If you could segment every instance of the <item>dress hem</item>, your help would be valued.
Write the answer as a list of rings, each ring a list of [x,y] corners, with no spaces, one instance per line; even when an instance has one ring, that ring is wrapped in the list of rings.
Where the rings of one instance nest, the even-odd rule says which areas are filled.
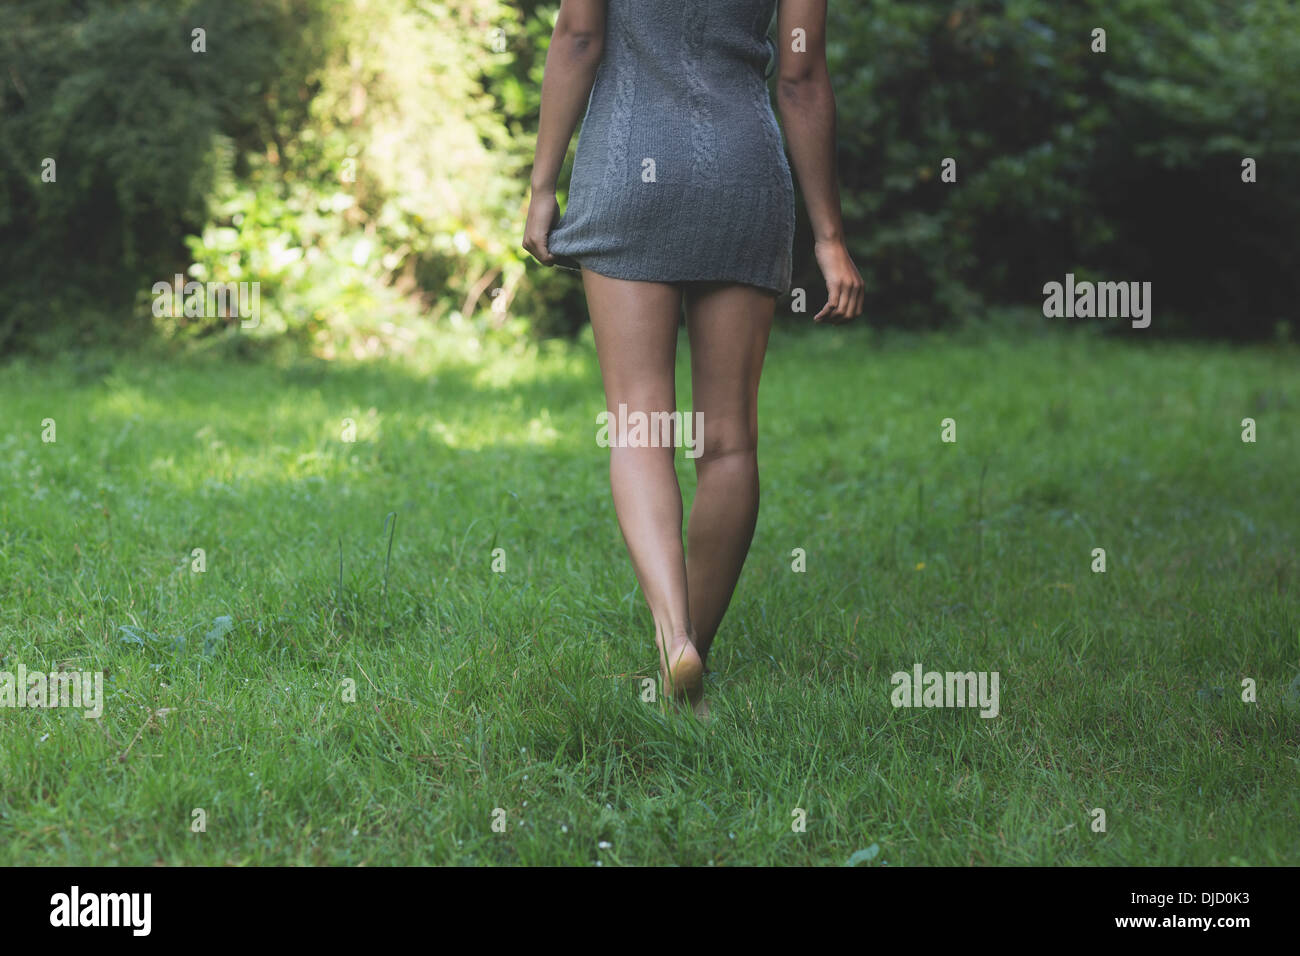
[[[780,297],[790,294],[790,285],[783,287],[774,282],[759,279],[751,275],[736,273],[683,274],[679,273],[653,274],[640,273],[614,266],[585,263],[568,256],[579,265],[575,267],[556,263],[553,267],[563,271],[580,275],[583,268],[602,276],[627,281],[640,281],[673,284],[696,282],[730,283],[751,286]]]

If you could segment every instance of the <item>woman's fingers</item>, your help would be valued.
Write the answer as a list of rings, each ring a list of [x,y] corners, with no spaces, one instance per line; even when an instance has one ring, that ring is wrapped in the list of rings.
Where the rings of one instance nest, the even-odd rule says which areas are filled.
[[[858,276],[853,279],[832,283],[835,288],[827,308],[833,307],[828,317],[831,324],[839,324],[850,321],[862,314],[865,298],[865,285]]]
[[[840,283],[833,279],[828,284],[828,302],[814,318],[814,322],[820,322],[824,320],[828,320],[834,323],[839,313],[839,306],[842,294]]]
[[[544,265],[552,265],[555,260],[554,256],[550,253],[546,238],[542,237],[537,242],[538,250],[537,257]]]
[[[559,205],[551,194],[534,192],[526,218],[523,248],[545,265],[553,265],[556,260],[549,250],[549,234],[559,216]]]
[[[865,285],[844,244],[836,241],[816,242],[815,255],[825,281],[828,295],[827,303],[814,318],[815,322],[828,322],[832,324],[840,324],[851,320],[861,313],[865,297]]]
[[[834,280],[828,284],[828,303],[814,319],[819,322],[826,321],[832,324],[840,324],[851,320],[861,313],[863,301],[863,289],[856,283]]]
[[[545,236],[537,236],[530,233],[525,236],[522,247],[544,265],[552,265],[555,260],[554,256],[550,253]]]

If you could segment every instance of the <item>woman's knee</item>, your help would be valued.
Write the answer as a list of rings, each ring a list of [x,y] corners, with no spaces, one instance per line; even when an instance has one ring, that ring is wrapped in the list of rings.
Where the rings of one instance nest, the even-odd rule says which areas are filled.
[[[696,464],[723,459],[756,458],[758,440],[757,427],[748,421],[713,421],[706,415],[702,419],[696,440],[698,451]]]

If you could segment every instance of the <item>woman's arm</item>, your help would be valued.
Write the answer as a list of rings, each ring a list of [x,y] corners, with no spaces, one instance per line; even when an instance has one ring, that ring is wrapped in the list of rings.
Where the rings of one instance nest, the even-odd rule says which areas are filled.
[[[828,286],[829,303],[815,316],[815,320],[845,321],[861,314],[864,297],[864,283],[848,252],[843,229],[836,160],[836,105],[827,67],[825,49],[827,0],[779,0],[778,21],[778,75],[777,104],[792,160],[814,232],[816,258]]]
[[[547,236],[559,212],[555,195],[558,178],[571,138],[588,100],[603,53],[607,0],[561,0],[561,6],[547,55],[544,71],[538,131],[531,185],[532,191],[522,246],[545,265],[555,262],[547,247]]]

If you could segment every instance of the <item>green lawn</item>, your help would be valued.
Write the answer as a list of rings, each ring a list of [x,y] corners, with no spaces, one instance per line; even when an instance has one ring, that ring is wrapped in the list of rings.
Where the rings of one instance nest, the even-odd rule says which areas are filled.
[[[537,349],[430,340],[405,360],[371,364],[238,362],[202,356],[11,362],[0,370],[0,668],[103,670],[107,700],[100,720],[62,709],[0,709],[0,864],[839,864],[874,844],[873,864],[1299,864],[1300,608],[1297,595],[1300,352],[1029,335],[992,340],[871,335],[866,328],[775,335],[765,374],[762,414],[763,508],[750,560],[710,662],[711,725],[642,701],[642,679],[656,672],[651,626],[615,522],[595,420],[603,404],[591,340]],[[971,709],[892,707],[892,673],[924,670],[998,672],[1001,713],[987,720]],[[941,442],[942,419],[956,420],[956,443]],[[1256,419],[1257,442],[1241,441],[1244,417]],[[691,463],[679,457],[684,493],[693,491]],[[1093,573],[1093,548],[1105,548],[1106,573]],[[680,397],[690,402],[683,337]],[[42,442],[42,420],[55,420],[56,442]],[[792,571],[793,550],[806,551],[806,573]],[[194,548],[205,549],[206,572],[192,571]],[[386,514],[397,513],[390,557]]]

